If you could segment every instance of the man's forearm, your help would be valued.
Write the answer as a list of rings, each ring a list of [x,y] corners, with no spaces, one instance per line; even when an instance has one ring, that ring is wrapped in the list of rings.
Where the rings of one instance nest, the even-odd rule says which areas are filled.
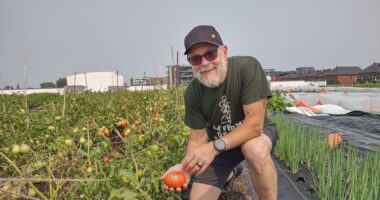
[[[243,122],[243,123],[228,134],[222,137],[222,138],[226,143],[226,145],[227,149],[231,149],[236,147],[244,143],[249,140],[259,136],[263,133],[263,126],[261,125],[257,125],[256,127],[252,127],[252,125],[248,125]]]
[[[245,106],[244,107],[245,118],[242,124],[226,135],[222,137],[226,144],[227,149],[231,149],[240,145],[248,141],[249,140],[259,136],[263,133],[264,120],[265,116],[265,110],[267,102],[266,97],[255,102]]]

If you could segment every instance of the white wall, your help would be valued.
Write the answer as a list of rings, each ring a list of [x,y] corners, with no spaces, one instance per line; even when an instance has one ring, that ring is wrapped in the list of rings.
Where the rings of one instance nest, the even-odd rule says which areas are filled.
[[[124,83],[123,76],[119,75],[117,76],[115,72],[91,72],[89,73],[85,73],[81,74],[71,75],[67,77],[67,85],[69,86],[73,86],[75,81],[75,85],[80,85],[87,86],[87,89],[96,92],[101,92],[108,91],[108,87],[111,86],[123,86]],[[87,79],[87,84],[86,82]]]
[[[64,93],[64,89],[62,88],[48,88],[44,89],[28,89],[26,90],[26,94],[41,93],[58,93],[62,95]],[[4,90],[0,91],[0,94],[25,94],[25,90],[23,89],[19,89],[21,90]]]
[[[164,85],[157,85],[141,86],[130,86],[126,89],[129,91],[135,91],[150,90],[166,90],[168,86],[167,84],[162,84]]]
[[[278,87],[282,86],[285,87],[294,87],[311,86],[326,86],[326,81],[274,81],[269,83],[271,84],[270,85],[274,87]]]

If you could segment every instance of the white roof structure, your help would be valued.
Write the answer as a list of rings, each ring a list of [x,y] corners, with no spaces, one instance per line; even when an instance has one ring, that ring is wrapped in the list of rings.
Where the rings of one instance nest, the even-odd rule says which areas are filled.
[[[123,76],[119,75],[118,75],[114,72],[92,72],[88,73],[85,73],[81,74],[71,75],[67,77],[67,86],[76,86],[81,85],[87,87],[87,91],[88,90],[95,92],[103,92],[108,91],[110,85],[111,86],[123,86],[124,84]]]

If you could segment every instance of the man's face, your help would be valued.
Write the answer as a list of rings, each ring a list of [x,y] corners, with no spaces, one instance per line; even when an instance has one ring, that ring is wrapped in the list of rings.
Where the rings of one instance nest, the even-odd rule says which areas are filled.
[[[223,45],[217,47],[213,45],[206,43],[201,43],[193,46],[190,50],[188,54],[188,60],[193,62],[193,64],[191,63],[194,74],[195,77],[204,85],[211,88],[218,87],[225,79],[227,72],[227,47]],[[215,59],[209,59],[214,57],[213,54],[216,55]],[[199,63],[193,61],[198,60]],[[201,61],[199,62],[199,58]]]

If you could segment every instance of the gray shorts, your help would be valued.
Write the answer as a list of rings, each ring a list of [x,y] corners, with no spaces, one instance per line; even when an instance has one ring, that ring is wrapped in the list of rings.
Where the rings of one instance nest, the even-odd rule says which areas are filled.
[[[241,146],[234,148],[217,155],[210,165],[203,173],[198,176],[192,176],[193,182],[201,183],[209,185],[212,185],[221,189],[223,188],[231,171],[241,162],[245,159],[240,147]],[[264,134],[268,136],[272,143],[272,152],[278,140],[278,135],[277,130],[275,124],[270,126],[265,126],[263,130]]]

